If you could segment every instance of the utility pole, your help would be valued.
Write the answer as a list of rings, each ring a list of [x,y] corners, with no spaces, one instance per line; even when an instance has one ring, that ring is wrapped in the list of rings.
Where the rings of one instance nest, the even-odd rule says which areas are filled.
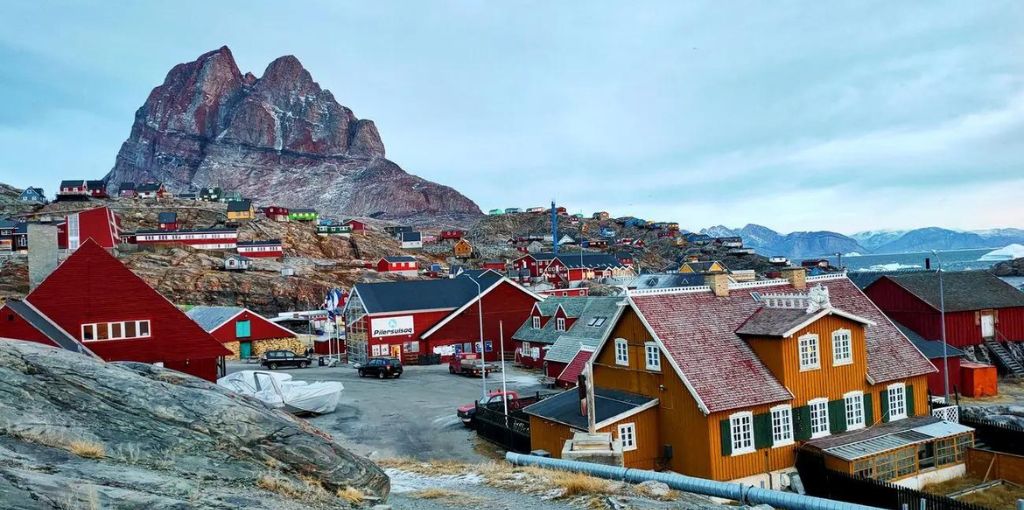
[[[942,262],[936,250],[932,250],[932,253],[938,262],[938,278],[940,306],[941,334],[941,338],[943,349],[943,372],[944,394],[944,403],[949,404],[949,374],[945,317],[944,294],[942,271]]]
[[[481,368],[482,394],[481,403],[486,402],[487,398],[486,368],[484,344],[483,322],[482,299],[482,287],[478,281],[464,272],[461,276],[467,277],[477,286],[478,292],[477,296],[478,306],[479,328],[479,352]]]

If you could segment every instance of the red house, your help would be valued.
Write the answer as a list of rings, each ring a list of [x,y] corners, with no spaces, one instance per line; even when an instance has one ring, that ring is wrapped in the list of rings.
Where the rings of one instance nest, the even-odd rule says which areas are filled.
[[[178,227],[176,213],[172,212],[163,212],[158,214],[158,219],[159,229],[165,231],[175,231]]]
[[[22,301],[13,301],[0,308],[0,338],[27,340],[83,352],[90,352],[107,361],[134,361],[157,364],[212,381],[218,377],[218,359],[231,353],[175,306],[128,269],[98,244],[88,240]]]
[[[504,272],[506,269],[506,263],[502,260],[487,260],[481,265],[481,269],[492,270],[500,272]]]
[[[274,258],[278,259],[283,257],[283,245],[281,239],[273,239],[271,240],[241,241],[236,242],[236,249],[240,255],[251,258]]]
[[[187,315],[201,327],[234,353],[229,359],[246,359],[263,355],[268,350],[288,349],[301,354],[306,349],[295,333],[270,321],[258,314],[246,308],[225,306],[198,306],[188,310]]]
[[[391,256],[381,258],[377,263],[376,268],[378,272],[383,273],[385,272],[394,273],[405,276],[416,276],[418,273],[418,266],[415,258],[410,256]]]
[[[109,250],[115,248],[121,239],[121,219],[106,206],[92,209],[70,213],[61,224],[58,224],[58,248],[75,251],[87,240],[91,239],[105,249]]]
[[[276,221],[283,222],[289,221],[289,209],[281,206],[267,206],[262,209],[263,214],[269,219]]]
[[[89,196],[93,198],[108,198],[108,195],[104,181],[100,180],[87,180],[86,185],[87,191]]]
[[[989,338],[1001,342],[1024,342],[1024,294],[999,278],[986,271],[942,272],[944,293],[946,338],[948,344],[957,347],[977,346]],[[927,339],[940,339],[942,335],[938,272],[925,271],[882,276],[865,287],[864,292],[886,315]]]
[[[455,240],[462,239],[467,233],[463,230],[454,229],[452,230],[443,230],[440,235],[441,240]]]
[[[397,356],[407,363],[420,363],[423,356],[438,356],[442,362],[458,352],[480,352],[480,322],[482,309],[485,360],[497,360],[503,343],[507,351],[512,349],[511,331],[523,321],[540,297],[493,271],[486,271],[478,274],[467,273],[457,278],[357,284],[351,292],[345,308],[346,340],[350,359],[361,361],[371,356]]]
[[[369,230],[365,223],[354,219],[349,219],[342,224],[348,226],[349,226],[352,232],[364,232],[367,230]]]
[[[518,269],[528,269],[531,277],[538,277],[542,275],[546,269],[556,257],[555,253],[547,252],[537,252],[539,253],[527,254],[513,261],[513,268]]]

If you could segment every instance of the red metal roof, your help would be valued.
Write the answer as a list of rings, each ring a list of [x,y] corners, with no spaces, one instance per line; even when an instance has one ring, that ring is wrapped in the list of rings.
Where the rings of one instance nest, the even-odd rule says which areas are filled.
[[[583,371],[587,363],[590,359],[593,353],[592,351],[580,349],[570,362],[557,377],[557,381],[565,382],[569,384],[576,384],[579,376]]]
[[[665,346],[695,394],[704,404],[709,412],[713,412],[784,401],[792,398],[792,394],[777,380],[746,343],[734,332],[762,305],[751,297],[751,292],[791,292],[795,290],[788,282],[769,285],[732,289],[728,297],[716,297],[710,290],[631,295],[634,307]],[[874,322],[875,326],[867,326],[868,376],[878,383],[934,372],[935,368],[856,286],[846,276],[809,280],[808,286],[820,284],[828,288],[832,306]]]
[[[180,310],[95,242],[88,240],[25,298],[44,315],[72,335],[81,335],[82,324],[138,320],[150,320],[150,336],[143,338],[84,342],[92,351],[107,361],[172,362],[213,358],[231,354],[228,350]]]

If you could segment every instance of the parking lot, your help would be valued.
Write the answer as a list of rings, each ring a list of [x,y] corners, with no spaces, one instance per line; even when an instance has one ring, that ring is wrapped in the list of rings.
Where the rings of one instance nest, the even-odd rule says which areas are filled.
[[[403,456],[421,459],[445,459],[476,461],[486,458],[497,458],[503,454],[499,447],[477,438],[474,432],[464,427],[455,413],[458,406],[479,399],[482,392],[481,379],[448,374],[447,365],[419,366],[406,366],[404,374],[398,379],[359,378],[354,367],[344,365],[334,368],[320,367],[281,370],[297,380],[318,381],[341,381],[344,387],[339,405],[335,413],[309,418],[310,423],[335,436],[337,440],[356,453],[373,458]],[[506,365],[506,382],[508,389],[524,394],[553,391],[539,385],[539,373],[526,371]],[[229,361],[228,371],[260,369],[257,365]],[[501,380],[499,374],[487,379],[488,391],[500,389]]]

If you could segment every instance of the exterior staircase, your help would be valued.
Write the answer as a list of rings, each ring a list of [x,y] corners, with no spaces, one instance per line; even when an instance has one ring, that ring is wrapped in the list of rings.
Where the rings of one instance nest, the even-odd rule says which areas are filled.
[[[1017,378],[1024,378],[1024,365],[1017,361],[1009,351],[999,342],[994,338],[988,338],[983,341],[985,345],[998,365],[1002,366],[1010,376]]]

